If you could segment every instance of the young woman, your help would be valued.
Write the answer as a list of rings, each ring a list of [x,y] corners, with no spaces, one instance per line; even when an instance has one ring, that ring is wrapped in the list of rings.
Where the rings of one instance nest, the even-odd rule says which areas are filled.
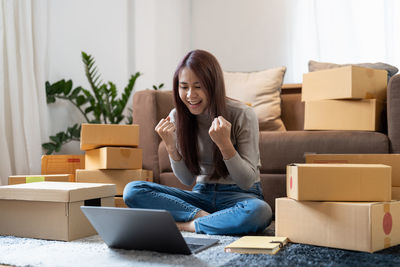
[[[257,118],[252,108],[226,97],[223,74],[220,65],[214,56],[207,51],[195,50],[188,53],[178,66],[173,78],[173,91],[175,106],[167,118],[162,119],[154,129],[166,144],[173,172],[184,185],[196,184],[191,192],[158,184],[138,181],[129,183],[124,190],[124,201],[129,207],[136,208],[165,209],[169,211],[175,219],[180,230],[209,234],[243,234],[263,230],[270,224],[272,213],[270,206],[264,201],[260,184],[259,131]]]

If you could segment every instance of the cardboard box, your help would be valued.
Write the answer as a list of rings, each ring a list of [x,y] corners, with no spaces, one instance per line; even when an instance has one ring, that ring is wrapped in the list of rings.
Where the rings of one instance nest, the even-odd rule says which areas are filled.
[[[148,170],[140,169],[135,170],[76,170],[76,182],[93,183],[99,183],[116,184],[116,195],[123,195],[123,191],[126,185],[127,184],[132,181],[146,181],[153,182],[153,175],[152,171]]]
[[[400,219],[400,201],[388,202],[328,202],[306,201],[298,201],[288,198],[276,198],[275,231],[276,236],[287,236],[291,242],[300,243],[344,249],[369,252],[377,251],[400,244],[400,227],[396,226]]]
[[[76,169],[83,169],[85,165],[85,159],[83,154],[81,155],[43,155],[41,159],[41,174],[45,175],[52,174],[71,174],[70,182],[75,182],[75,173]]]
[[[125,208],[129,208],[128,207],[125,203],[123,199],[123,197],[115,197],[115,207]]]
[[[400,187],[392,187],[392,200],[400,200]]]
[[[377,131],[381,129],[381,119],[383,104],[374,99],[366,99],[364,100],[325,100],[305,102],[304,129],[307,130],[352,130]]]
[[[400,154],[306,154],[305,159],[306,163],[340,163],[363,164],[382,164],[387,165],[392,167],[392,186],[396,187],[400,187]]]
[[[8,184],[10,185],[26,183],[37,182],[47,181],[64,182],[70,182],[71,180],[71,174],[56,174],[54,175],[21,175],[9,176],[8,180]]]
[[[89,150],[101,147],[110,146],[133,147],[137,147],[139,144],[139,125],[134,124],[130,125],[104,124],[91,124],[83,123],[81,127],[80,150]]]
[[[142,149],[137,148],[117,147],[103,147],[96,149],[86,151],[85,156],[85,169],[91,170],[102,169],[142,169]]]
[[[0,225],[0,235],[10,235],[24,237],[69,241],[97,234],[96,232],[80,209],[80,206],[114,206],[115,185],[99,184],[52,182],[39,182],[5,186],[0,186],[0,212],[1,216]]]
[[[302,101],[309,101],[333,99],[364,99],[375,98],[384,101],[386,100],[387,78],[387,71],[354,66],[347,66],[343,67],[306,73],[303,75],[302,94]]]
[[[386,165],[378,164],[291,164],[287,166],[287,196],[293,199],[300,200],[329,201],[392,201],[391,191],[392,193],[391,182],[391,167]]]

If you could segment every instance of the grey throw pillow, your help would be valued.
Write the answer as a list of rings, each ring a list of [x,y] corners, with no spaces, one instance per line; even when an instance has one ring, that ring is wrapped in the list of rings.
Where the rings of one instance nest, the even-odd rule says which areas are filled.
[[[334,68],[348,66],[350,65],[363,67],[382,70],[386,70],[388,74],[388,80],[399,71],[397,67],[384,63],[379,62],[377,63],[369,63],[349,64],[339,64],[323,62],[319,62],[311,60],[310,60],[308,64],[309,72],[312,72],[321,70]]]

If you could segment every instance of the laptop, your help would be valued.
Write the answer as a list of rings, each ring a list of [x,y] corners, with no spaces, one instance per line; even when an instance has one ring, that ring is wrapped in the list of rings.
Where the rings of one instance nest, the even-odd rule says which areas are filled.
[[[81,209],[103,240],[110,248],[114,248],[130,250],[148,250],[167,253],[180,254],[185,254],[187,255],[197,253],[217,243],[217,239],[190,237],[184,238],[179,231],[171,214],[165,210],[125,208],[89,206],[81,206]]]

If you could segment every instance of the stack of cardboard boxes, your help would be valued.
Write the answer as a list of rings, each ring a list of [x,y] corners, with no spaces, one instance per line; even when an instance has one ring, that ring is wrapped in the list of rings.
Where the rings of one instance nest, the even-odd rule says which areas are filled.
[[[400,187],[400,155],[377,154],[319,155],[307,154],[305,164],[290,164],[287,168],[287,198],[276,198],[276,236],[287,236],[291,242],[301,243],[360,251],[372,252],[400,244],[400,201],[392,201],[392,190],[396,195],[396,189]],[[363,130],[372,131],[379,130],[382,107],[386,97],[387,77],[386,71],[350,66],[304,74],[303,78],[302,99],[305,103],[305,130]]]
[[[400,220],[400,201],[391,201],[391,167],[383,164],[292,164],[287,167],[287,198],[276,198],[276,236],[287,236],[291,242],[368,252],[372,252],[400,244],[400,228],[397,224]]]
[[[116,193],[115,202],[117,207],[126,207],[122,198],[124,188],[129,182],[138,180],[147,181],[153,181],[153,176],[152,171],[142,169],[142,149],[138,148],[139,142],[139,125],[93,124],[82,124],[80,149],[85,151],[85,169],[80,169],[76,170],[76,182],[116,184]]]
[[[304,130],[362,130],[371,131],[380,130],[382,111],[386,100],[387,78],[387,72],[384,70],[379,70],[354,66],[347,66],[338,68],[307,73],[303,75],[302,96],[302,101],[305,101]]]

